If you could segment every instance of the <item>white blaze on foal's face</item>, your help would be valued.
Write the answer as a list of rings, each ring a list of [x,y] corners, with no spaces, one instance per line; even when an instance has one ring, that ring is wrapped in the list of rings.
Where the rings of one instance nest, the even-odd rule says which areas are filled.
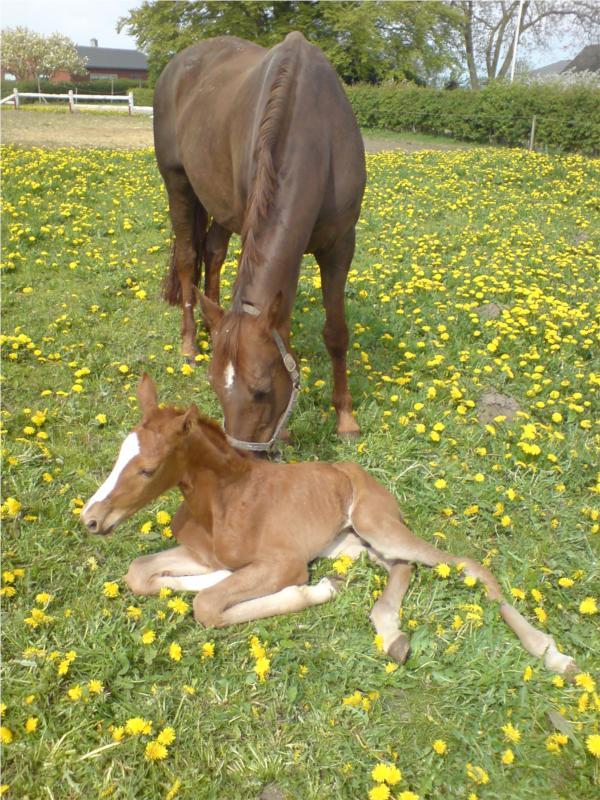
[[[96,503],[102,501],[109,495],[116,485],[121,474],[127,465],[134,457],[140,453],[140,447],[138,437],[136,433],[130,433],[123,442],[116,462],[109,476],[88,502],[83,510],[83,514]]]
[[[233,386],[235,375],[235,370],[232,362],[229,362],[225,368],[224,377],[224,386],[226,390],[230,390]]]

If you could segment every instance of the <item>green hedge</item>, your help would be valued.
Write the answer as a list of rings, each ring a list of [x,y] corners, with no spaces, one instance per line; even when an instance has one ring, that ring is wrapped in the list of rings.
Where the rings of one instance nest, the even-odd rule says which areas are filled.
[[[154,90],[149,88],[136,88],[138,89],[133,89],[134,103],[137,106],[153,106],[153,98]]]
[[[552,85],[535,85],[494,83],[478,91],[463,89],[447,90],[418,87],[410,84],[382,86],[360,85],[345,87],[361,128],[383,128],[398,131],[415,131],[437,135],[449,135],[461,140],[521,147],[528,142],[533,114],[537,116],[535,141],[537,147],[545,146],[561,151],[579,151],[591,155],[600,154],[600,90],[581,86],[559,87]]]

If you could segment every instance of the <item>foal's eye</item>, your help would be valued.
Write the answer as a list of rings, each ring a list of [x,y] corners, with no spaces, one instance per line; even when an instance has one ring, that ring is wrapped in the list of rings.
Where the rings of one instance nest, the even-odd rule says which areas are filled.
[[[142,469],[138,473],[147,478],[149,478],[154,474],[156,470]]]
[[[267,397],[268,393],[267,391],[263,390],[254,390],[252,391],[253,399],[256,401],[262,401]]]

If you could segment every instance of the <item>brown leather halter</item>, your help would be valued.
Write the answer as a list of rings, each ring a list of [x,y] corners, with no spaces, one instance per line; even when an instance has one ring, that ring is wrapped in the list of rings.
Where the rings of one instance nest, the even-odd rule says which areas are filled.
[[[268,452],[272,450],[279,434],[291,415],[300,390],[300,375],[294,358],[287,350],[279,332],[272,328],[271,333],[282,358],[283,362],[292,382],[292,390],[286,407],[278,422],[270,439],[266,442],[250,442],[237,439],[224,431],[228,442],[237,449],[245,450],[253,452]],[[248,303],[243,303],[242,307],[244,312],[254,316],[259,316],[260,310]]]

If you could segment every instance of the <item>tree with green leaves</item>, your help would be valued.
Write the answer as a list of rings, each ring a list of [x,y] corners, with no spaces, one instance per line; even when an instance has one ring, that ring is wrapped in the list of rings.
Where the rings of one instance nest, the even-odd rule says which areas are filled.
[[[75,76],[85,75],[85,62],[79,55],[73,41],[67,37],[58,33],[45,36],[23,27],[2,29],[2,44],[0,61],[3,73],[10,73],[18,80],[32,80],[50,77],[59,69],[63,69]]]
[[[534,43],[540,46],[559,30],[577,37],[578,41],[590,41],[600,33],[600,16],[597,0],[487,0],[452,0],[451,4],[462,15],[459,21],[464,59],[466,63],[471,87],[479,89],[483,78],[490,80],[506,78],[511,67],[515,44],[519,40],[521,46]]]
[[[321,47],[345,82],[352,83],[360,81],[378,82],[388,79],[411,79],[425,82],[457,63],[455,42],[459,12],[445,2],[393,2],[345,0],[341,2],[318,2],[314,0],[274,2],[246,2],[152,2],[145,0],[140,7],[130,10],[127,16],[119,20],[118,28],[135,37],[138,47],[148,55],[151,81],[156,79],[168,61],[183,48],[200,40],[221,35],[235,35],[270,48],[293,30],[301,31],[309,41]]]

